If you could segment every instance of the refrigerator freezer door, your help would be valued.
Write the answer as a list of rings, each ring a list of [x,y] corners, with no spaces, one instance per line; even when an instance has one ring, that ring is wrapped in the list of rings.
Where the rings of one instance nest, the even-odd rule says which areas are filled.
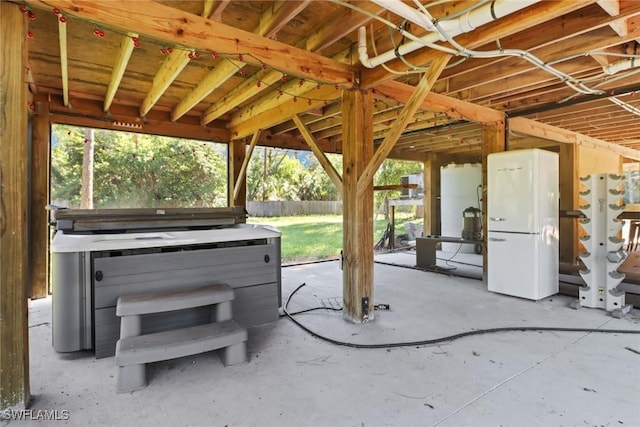
[[[494,292],[535,300],[538,300],[557,293],[559,288],[557,235],[543,232],[539,234],[529,234],[489,232],[488,237],[488,290]]]
[[[538,233],[544,226],[557,221],[558,209],[558,157],[556,153],[533,149],[491,154],[488,158],[488,231],[507,231],[511,232]]]

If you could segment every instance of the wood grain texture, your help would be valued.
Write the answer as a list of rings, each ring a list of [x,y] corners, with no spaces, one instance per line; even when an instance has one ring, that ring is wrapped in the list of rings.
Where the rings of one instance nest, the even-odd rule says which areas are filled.
[[[43,298],[48,295],[49,251],[49,237],[48,212],[45,207],[49,204],[50,149],[50,113],[49,104],[45,102],[38,102],[33,121],[33,133],[31,155],[31,204],[30,227],[30,254],[31,276],[31,288],[30,297],[34,299]]]
[[[85,2],[78,0],[30,0],[26,3],[38,8],[50,9],[55,6],[70,15],[124,31],[136,31],[142,35],[146,35],[168,43],[179,43],[192,48],[219,52],[234,56],[238,52],[243,52],[245,62],[260,66],[263,63],[294,76],[351,87],[354,80],[354,68],[317,54],[310,53],[304,50],[217,22],[172,8],[150,0],[140,0],[133,2]]]
[[[640,151],[578,133],[542,123],[522,117],[509,118],[509,129],[513,132],[538,137],[536,138],[546,139],[562,143],[577,144],[589,148],[601,149],[617,155],[636,160],[640,160]]]
[[[238,199],[241,192],[244,189],[246,200],[246,174],[249,162],[252,156],[253,151],[260,137],[261,131],[257,130],[252,137],[251,141],[249,145],[248,151],[243,157],[242,164],[238,173],[238,176],[236,177],[233,192],[233,196],[234,202]]]
[[[366,94],[362,91],[343,91],[342,101],[343,111],[343,222],[343,314],[346,319],[357,323],[374,319],[373,232],[373,185],[371,181],[361,194],[357,193],[358,181],[373,155],[372,123],[373,117],[373,105],[371,93]],[[362,300],[365,296],[369,301],[370,312],[367,318],[363,313]]]
[[[559,210],[578,210],[580,202],[579,191],[580,191],[579,170],[579,147],[574,144],[559,144],[559,190],[560,194],[559,205]],[[572,218],[560,217],[559,222],[559,259],[561,263],[567,263],[573,265],[578,262],[578,218]]]
[[[229,143],[228,168],[228,182],[229,206],[246,206],[246,185],[244,185],[245,181],[239,182],[240,171],[246,155],[246,144],[244,140],[234,140]],[[240,186],[239,190],[235,189]]]
[[[27,29],[25,16],[21,12],[17,4],[0,1],[0,49],[2,60],[0,64],[0,320],[0,410],[12,407],[25,407],[30,397],[29,374],[29,365],[27,293],[28,264],[27,221],[27,134],[26,89],[24,82],[24,42]]]
[[[357,188],[358,193],[362,193],[367,187],[371,185],[373,178],[379,167],[389,154],[405,129],[408,123],[414,116],[437,79],[450,59],[450,55],[443,55],[434,61],[430,66],[428,71],[422,78],[397,118],[393,123],[390,128],[384,139],[374,154],[372,159],[360,176]]]
[[[489,154],[506,151],[507,147],[505,121],[495,123],[482,125],[482,210],[483,230],[488,230],[488,221],[487,208],[488,204],[487,195],[488,177],[487,170],[487,158]],[[483,273],[486,278],[487,271],[488,249],[487,232],[483,233],[484,248],[483,265]]]

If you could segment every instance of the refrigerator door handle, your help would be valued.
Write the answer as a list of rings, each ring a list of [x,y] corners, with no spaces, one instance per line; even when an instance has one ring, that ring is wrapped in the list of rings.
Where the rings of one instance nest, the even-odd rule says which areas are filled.
[[[489,240],[490,241],[499,242],[503,242],[507,240],[508,239],[502,238],[494,238],[490,237]]]
[[[492,221],[506,221],[506,218],[498,217],[490,217],[489,219]]]

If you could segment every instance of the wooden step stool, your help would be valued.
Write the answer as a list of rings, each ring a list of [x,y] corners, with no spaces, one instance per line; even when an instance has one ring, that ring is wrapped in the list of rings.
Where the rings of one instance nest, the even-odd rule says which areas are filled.
[[[145,363],[171,359],[224,348],[221,358],[226,366],[247,361],[246,342],[248,336],[246,330],[232,320],[231,302],[234,298],[233,288],[225,284],[214,284],[188,289],[118,297],[116,313],[121,319],[120,338],[116,345],[115,362],[118,367],[117,384],[117,393],[123,393],[137,390],[146,387]],[[141,315],[171,311],[212,305],[212,323],[182,328],[156,333],[141,335]]]

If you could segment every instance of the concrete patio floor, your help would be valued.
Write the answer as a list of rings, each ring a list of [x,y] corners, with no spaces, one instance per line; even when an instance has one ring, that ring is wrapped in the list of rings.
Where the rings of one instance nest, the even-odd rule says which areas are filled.
[[[358,349],[334,345],[313,337],[286,318],[249,330],[249,363],[225,368],[213,353],[149,364],[147,368],[149,384],[145,389],[127,394],[115,394],[115,368],[113,358],[95,359],[90,352],[58,354],[51,347],[51,299],[31,301],[29,309],[32,407],[34,416],[40,410],[66,411],[68,420],[48,421],[46,425],[181,426],[610,426],[640,426],[640,335],[614,333],[564,332],[512,332],[478,335],[439,344],[381,349]],[[476,329],[515,326],[567,327],[640,331],[640,310],[633,310],[625,319],[615,319],[601,309],[569,309],[571,298],[558,295],[536,302],[490,293],[480,280],[375,264],[375,303],[390,304],[390,311],[377,311],[373,322],[357,325],[344,321],[340,312],[322,310],[296,315],[296,319],[318,333],[339,340],[363,344],[419,341]],[[305,282],[288,306],[291,312],[321,305],[334,307],[341,304],[342,278],[337,261],[283,268],[283,297]],[[3,420],[1,426],[45,425],[43,421]]]

